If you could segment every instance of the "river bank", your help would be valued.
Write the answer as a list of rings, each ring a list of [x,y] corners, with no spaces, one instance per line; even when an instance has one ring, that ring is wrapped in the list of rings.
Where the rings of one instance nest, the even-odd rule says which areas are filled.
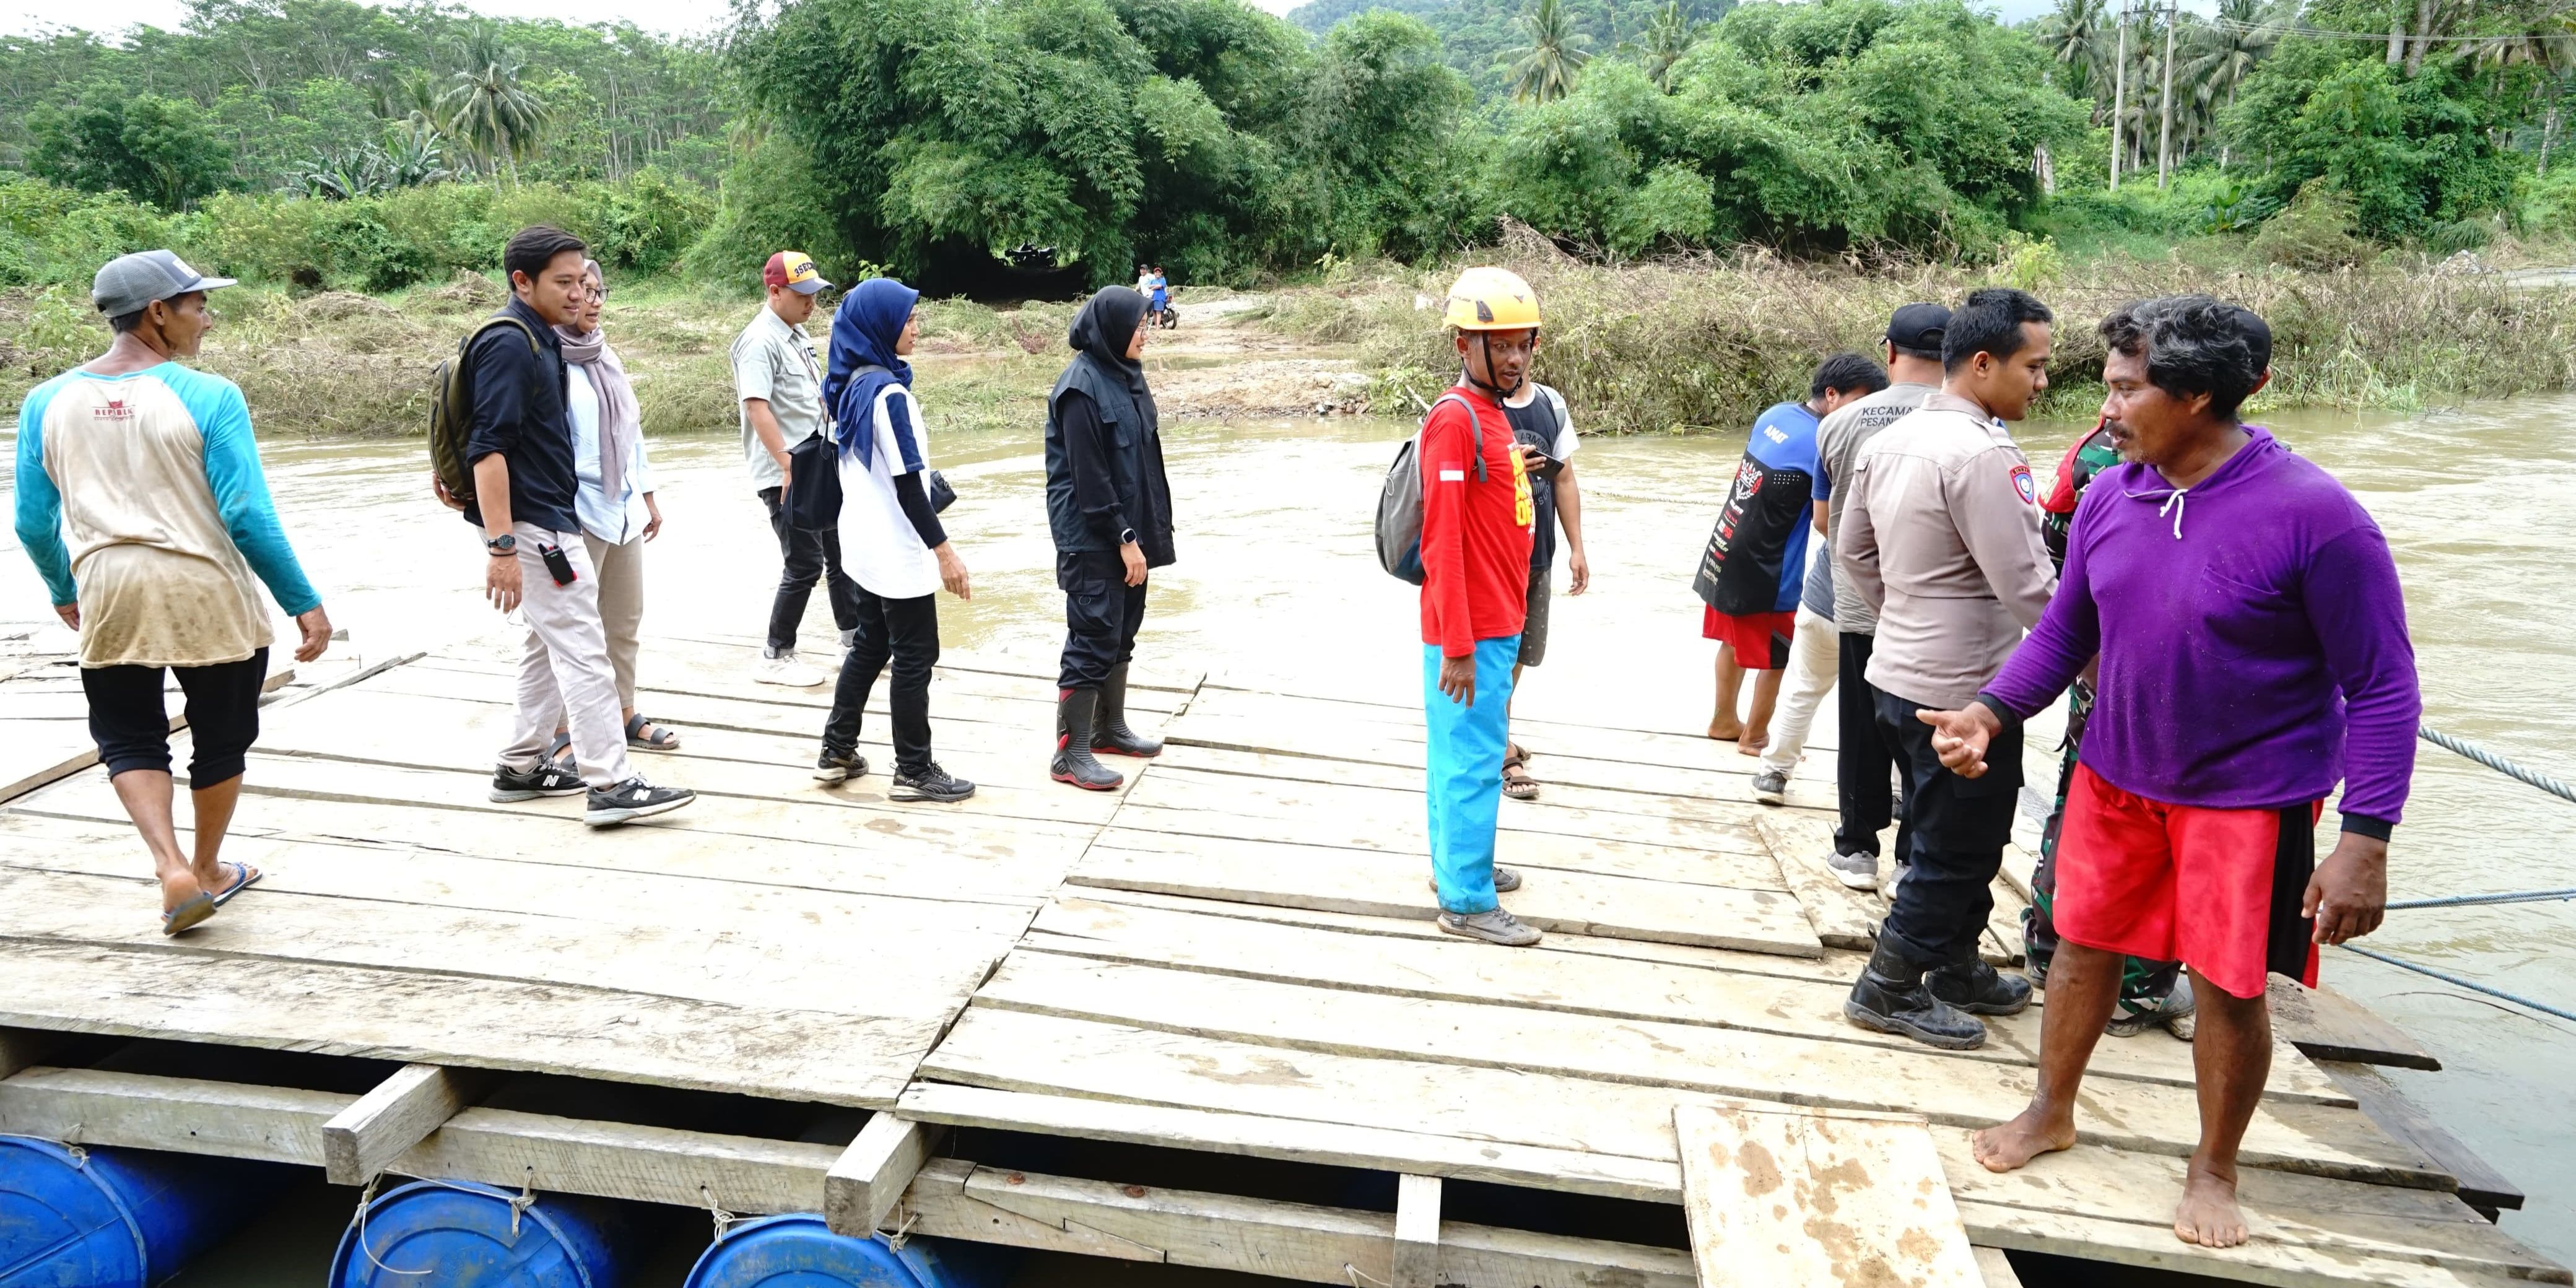
[[[2276,381],[2250,405],[2257,415],[2292,408],[2411,411],[2576,387],[2576,291],[2472,268],[2387,261],[2359,269],[2307,273],[2254,263],[2217,246],[2194,242],[2157,261],[2112,254],[2069,264],[2052,242],[2024,243],[1994,266],[1881,268],[1785,261],[1761,252],[1604,265],[1575,258],[1523,229],[1483,255],[1528,277],[1544,299],[1549,323],[1536,375],[1564,390],[1587,433],[1734,433],[1764,406],[1802,391],[1817,360],[1837,350],[1871,351],[1892,307],[1912,299],[1956,300],[1975,286],[2004,281],[2036,291],[2061,314],[2045,414],[2082,418],[2099,398],[2096,320],[2124,300],[2200,290],[2249,304],[2276,329]],[[1454,363],[1436,310],[1454,268],[1332,262],[1312,280],[1245,292],[1185,287],[1176,294],[1183,325],[1152,340],[1168,361],[1155,390],[1164,415],[1182,418],[1378,413],[1409,416],[1449,381]],[[241,384],[265,433],[312,438],[410,437],[426,425],[430,373],[474,320],[505,298],[493,278],[467,273],[444,285],[373,296],[338,290],[306,294],[248,285],[225,293],[201,364]],[[650,280],[613,283],[606,328],[635,379],[647,432],[659,435],[719,431],[735,423],[727,349],[758,301]],[[1061,361],[1071,302],[926,302],[918,386],[951,423],[975,427],[1034,425]],[[103,349],[108,331],[83,296],[54,288],[0,292],[0,402]]]

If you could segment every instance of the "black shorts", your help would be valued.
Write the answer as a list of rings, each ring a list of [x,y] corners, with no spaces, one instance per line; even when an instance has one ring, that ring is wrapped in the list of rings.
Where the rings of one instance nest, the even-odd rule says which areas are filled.
[[[245,660],[204,666],[166,668],[181,686],[193,749],[189,781],[192,788],[203,789],[240,776],[259,728],[258,709],[268,670],[268,650],[264,647]],[[158,666],[121,665],[79,669],[89,709],[89,729],[111,777],[130,770],[170,770],[169,719],[164,702],[164,670]]]

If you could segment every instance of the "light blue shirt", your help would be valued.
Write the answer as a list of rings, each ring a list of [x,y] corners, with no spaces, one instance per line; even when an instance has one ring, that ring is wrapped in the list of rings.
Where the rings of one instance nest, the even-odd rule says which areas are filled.
[[[62,535],[63,497],[45,467],[43,428],[55,394],[73,381],[156,381],[171,390],[194,421],[201,439],[204,471],[218,513],[231,540],[283,610],[297,616],[320,605],[320,598],[307,580],[279,522],[264,477],[245,400],[232,381],[168,361],[139,372],[110,377],[73,369],[31,390],[22,404],[16,452],[14,527],[23,548],[44,581],[54,605],[78,603],[69,552]]]
[[[619,546],[640,537],[651,519],[642,495],[654,490],[640,432],[633,439],[623,473],[621,493],[613,498],[605,493],[602,479],[598,400],[590,381],[593,364],[567,364],[566,404],[573,431],[572,437],[577,487],[574,511],[583,529],[590,535]]]

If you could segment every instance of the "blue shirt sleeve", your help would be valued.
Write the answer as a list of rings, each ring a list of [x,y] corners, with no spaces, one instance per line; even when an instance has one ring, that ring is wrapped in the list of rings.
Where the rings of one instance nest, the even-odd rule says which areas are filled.
[[[43,465],[42,426],[58,382],[48,382],[29,393],[22,405],[15,466],[15,532],[23,548],[44,581],[53,604],[59,606],[78,602],[66,546],[61,535],[61,495]]]
[[[202,438],[205,472],[218,511],[233,542],[288,615],[299,615],[320,606],[321,600],[307,580],[277,518],[259,458],[246,403],[237,386],[221,378],[183,369],[164,373],[195,420]]]

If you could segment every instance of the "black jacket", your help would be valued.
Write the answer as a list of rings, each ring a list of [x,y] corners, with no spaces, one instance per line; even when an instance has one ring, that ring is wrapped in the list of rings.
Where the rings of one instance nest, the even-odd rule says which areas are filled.
[[[508,462],[510,507],[513,519],[565,534],[580,531],[575,509],[577,482],[566,402],[567,373],[558,336],[534,310],[515,297],[500,311],[523,322],[539,341],[534,353],[519,329],[499,326],[483,333],[468,349],[472,389],[467,455],[469,463],[498,452]],[[478,527],[484,523],[478,506],[468,505],[464,516]]]
[[[1116,551],[1123,531],[1132,528],[1149,567],[1167,566],[1175,561],[1170,494],[1157,428],[1130,392],[1124,374],[1103,371],[1095,358],[1079,353],[1065,371],[1050,395],[1045,441],[1048,518],[1058,552]]]

